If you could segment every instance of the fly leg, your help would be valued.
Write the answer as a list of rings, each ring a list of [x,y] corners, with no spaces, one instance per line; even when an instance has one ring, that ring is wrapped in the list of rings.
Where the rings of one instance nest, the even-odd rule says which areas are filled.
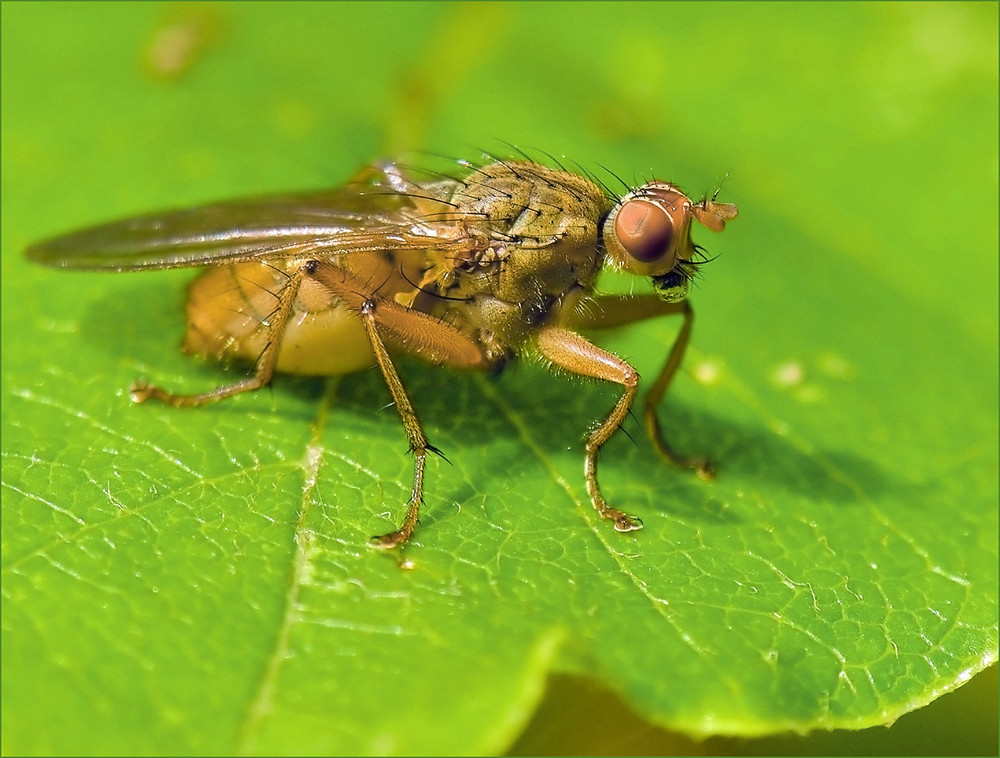
[[[585,444],[585,477],[588,494],[594,507],[602,517],[613,520],[616,530],[626,532],[643,528],[641,520],[608,505],[600,491],[597,475],[597,457],[600,449],[621,425],[626,417],[637,392],[639,376],[636,370],[622,359],[591,343],[582,336],[562,327],[548,326],[538,332],[536,343],[543,356],[562,368],[575,374],[611,381],[621,385],[624,391],[608,416],[587,436]]]
[[[388,341],[402,350],[419,355],[428,360],[460,368],[486,368],[486,359],[478,343],[469,335],[452,325],[384,298],[367,296],[362,282],[351,274],[327,262],[311,261],[304,267],[340,301],[360,315],[375,358],[384,378],[402,422],[414,460],[414,478],[405,516],[399,528],[393,532],[372,538],[372,546],[388,550],[406,542],[412,535],[418,523],[420,507],[423,503],[424,477],[427,452],[441,452],[429,443],[418,416],[393,363],[384,341]]]
[[[372,546],[383,549],[392,548],[406,541],[412,536],[419,519],[419,510],[423,502],[425,464],[428,451],[441,453],[429,443],[418,416],[379,334],[375,316],[378,309],[375,301],[369,300],[362,306],[361,317],[377,363],[381,371],[400,417],[408,440],[410,450],[414,457],[414,478],[405,516],[400,527],[393,532],[372,538]]]
[[[130,387],[130,395],[134,402],[141,403],[152,398],[175,407],[195,406],[219,401],[234,395],[264,387],[272,380],[286,326],[293,310],[295,300],[302,282],[309,274],[304,266],[291,275],[289,282],[279,292],[277,305],[268,322],[266,347],[257,360],[253,374],[242,380],[204,393],[189,395],[176,394],[154,385],[136,382]]]
[[[574,328],[604,328],[615,327],[661,316],[681,314],[684,320],[680,331],[655,382],[645,398],[643,415],[647,433],[661,456],[674,465],[694,470],[701,479],[710,480],[714,475],[712,467],[706,459],[699,457],[687,457],[676,452],[665,440],[656,411],[657,406],[664,396],[680,365],[689,342],[693,323],[693,309],[687,300],[677,303],[665,302],[655,295],[638,296],[607,296],[595,298],[586,312],[575,313],[569,324]]]
[[[691,305],[686,300],[681,303],[684,320],[680,331],[656,380],[646,397],[643,412],[648,434],[662,456],[676,465],[694,470],[699,477],[705,480],[714,479],[714,470],[709,462],[704,457],[689,457],[679,454],[665,441],[655,408],[662,399],[681,364],[690,339],[694,315]]]

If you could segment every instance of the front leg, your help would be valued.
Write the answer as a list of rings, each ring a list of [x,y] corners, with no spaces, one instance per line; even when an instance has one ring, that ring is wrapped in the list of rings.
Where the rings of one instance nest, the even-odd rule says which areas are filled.
[[[656,414],[656,407],[665,394],[682,361],[689,342],[694,318],[693,309],[687,299],[681,303],[684,321],[658,377],[646,397],[644,408],[644,416],[648,433],[661,455],[676,465],[694,470],[699,477],[705,480],[714,479],[714,470],[708,461],[701,457],[687,457],[679,454],[668,445],[663,436],[659,420]]]
[[[665,440],[656,410],[678,370],[689,342],[694,318],[693,310],[688,300],[668,304],[655,295],[628,296],[608,295],[594,298],[585,310],[579,310],[570,317],[567,325],[576,328],[609,328],[622,326],[648,319],[670,315],[683,315],[683,323],[660,372],[652,387],[646,395],[643,410],[643,415],[647,432],[658,452],[672,464],[694,470],[699,477],[708,481],[714,477],[714,472],[709,462],[701,457],[688,457],[678,453]]]
[[[624,391],[609,415],[587,437],[585,447],[585,477],[588,494],[594,507],[602,517],[610,519],[614,522],[616,530],[624,532],[640,529],[643,525],[641,520],[608,505],[600,491],[597,474],[597,457],[600,449],[621,425],[626,417],[636,395],[639,377],[637,371],[624,360],[593,344],[580,335],[562,327],[549,326],[541,329],[537,336],[537,346],[543,356],[560,367],[575,374],[611,381],[622,386]]]

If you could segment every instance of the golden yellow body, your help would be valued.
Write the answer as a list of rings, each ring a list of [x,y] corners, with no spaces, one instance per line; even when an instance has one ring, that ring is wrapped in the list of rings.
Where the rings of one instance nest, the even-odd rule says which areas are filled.
[[[177,395],[152,385],[134,384],[132,397],[139,402],[152,398],[177,406],[200,405],[266,385],[277,372],[317,375],[345,374],[378,364],[401,417],[415,460],[414,486],[401,527],[373,540],[377,547],[393,547],[410,539],[418,520],[429,443],[391,358],[405,352],[453,368],[495,371],[528,349],[565,371],[618,383],[624,392],[605,420],[586,437],[585,476],[593,506],[622,532],[641,528],[640,520],[606,504],[597,481],[597,452],[624,420],[636,395],[639,376],[630,365],[576,333],[582,327],[613,326],[662,315],[683,314],[685,323],[647,399],[644,414],[651,439],[666,459],[710,476],[706,461],[679,457],[665,443],[654,409],[678,368],[689,338],[693,315],[685,294],[698,265],[689,229],[694,220],[717,232],[736,215],[736,207],[707,198],[695,203],[669,182],[652,181],[618,197],[587,177],[525,161],[497,161],[457,176],[421,181],[391,162],[372,166],[341,190],[222,203],[129,219],[41,242],[28,249],[28,258],[54,267],[121,271],[209,265],[189,290],[185,351],[217,359],[244,359],[256,362],[252,377],[199,395]],[[605,264],[651,279],[652,293],[634,296],[599,296],[594,293],[595,278]]]

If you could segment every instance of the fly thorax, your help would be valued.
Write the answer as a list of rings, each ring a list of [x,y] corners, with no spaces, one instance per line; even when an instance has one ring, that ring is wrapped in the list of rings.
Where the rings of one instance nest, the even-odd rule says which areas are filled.
[[[490,239],[489,249],[501,268],[494,294],[504,300],[520,301],[539,291],[557,296],[574,282],[593,277],[599,263],[598,240],[600,219],[610,210],[610,203],[601,189],[587,178],[527,162],[498,162],[476,171],[457,187],[451,199],[456,218],[461,218],[475,233]]]
[[[514,352],[536,331],[538,326],[550,322],[557,308],[559,300],[551,296],[545,296],[519,303],[512,303],[490,296],[478,296],[467,302],[463,309],[465,318],[476,333],[478,340],[492,361],[500,356]]]

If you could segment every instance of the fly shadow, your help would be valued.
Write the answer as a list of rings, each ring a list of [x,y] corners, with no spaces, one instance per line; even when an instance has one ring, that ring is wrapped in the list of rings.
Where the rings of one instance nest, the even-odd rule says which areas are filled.
[[[607,415],[621,391],[609,383],[548,373],[534,360],[515,362],[499,375],[486,377],[507,407],[506,411],[483,395],[470,373],[436,367],[405,357],[398,360],[399,371],[432,444],[442,445],[444,455],[457,460],[462,448],[489,446],[491,438],[517,439],[521,433],[506,415],[513,413],[535,441],[554,457],[569,454],[578,458],[582,490],[583,439],[587,431]],[[803,451],[795,442],[762,426],[751,426],[713,413],[708,407],[677,401],[668,393],[658,410],[667,440],[683,454],[706,456],[716,468],[720,482],[739,482],[753,491],[791,493],[837,504],[856,501],[860,491],[869,497],[907,487],[865,456],[837,450]],[[164,287],[138,273],[134,282],[115,281],[114,295],[100,300],[85,314],[80,336],[110,361],[121,360],[139,366],[176,365],[183,328],[184,285]],[[629,511],[629,504],[614,496],[616,472],[625,471],[629,482],[640,482],[652,492],[663,492],[663,509],[689,518],[725,522],[737,520],[705,483],[661,460],[646,436],[641,418],[642,386],[631,416],[601,452],[602,482],[617,506]],[[405,435],[379,370],[374,368],[341,378],[335,403],[360,415],[377,416],[399,431],[401,455],[405,450]],[[188,391],[199,391],[234,381],[252,369],[244,364],[225,368],[198,359],[182,358],[194,378]],[[272,392],[289,392],[305,399],[318,401],[325,391],[325,378],[277,375],[272,385]],[[490,459],[498,479],[520,469],[528,456],[511,454]],[[184,411],[194,413],[229,413],[226,401]],[[293,422],[309,423],[314,416],[295,410]]]

